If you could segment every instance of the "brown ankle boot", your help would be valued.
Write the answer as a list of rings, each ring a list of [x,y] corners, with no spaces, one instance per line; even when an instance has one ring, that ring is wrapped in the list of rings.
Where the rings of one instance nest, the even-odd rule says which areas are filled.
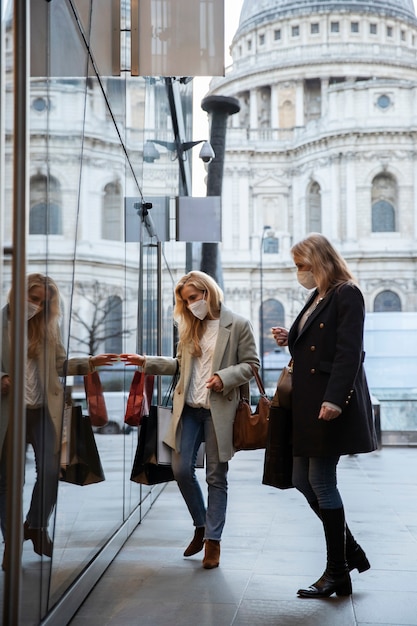
[[[183,554],[186,558],[193,555],[196,554],[202,550],[204,546],[204,537],[205,527],[196,527],[195,529],[194,536],[192,540],[186,549]]]
[[[205,553],[203,561],[203,568],[207,569],[211,569],[215,568],[219,566],[220,552],[220,541],[207,539],[205,542]]]

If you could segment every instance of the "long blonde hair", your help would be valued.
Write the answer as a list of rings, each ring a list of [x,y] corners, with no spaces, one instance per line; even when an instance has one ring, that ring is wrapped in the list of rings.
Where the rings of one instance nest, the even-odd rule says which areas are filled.
[[[32,288],[37,287],[45,288],[47,296],[42,312],[41,310],[28,321],[28,358],[34,358],[38,357],[45,342],[55,343],[58,336],[58,326],[60,315],[60,301],[59,290],[54,280],[40,273],[28,274],[27,281],[27,289],[28,295]],[[8,300],[10,305],[13,288],[10,290]]]
[[[334,248],[327,238],[318,233],[311,233],[307,237],[296,244],[291,249],[291,253],[295,261],[310,266],[317,284],[318,292],[324,293],[346,282],[356,282],[345,261],[338,251]]]
[[[194,270],[182,277],[178,282],[175,288],[175,297],[174,318],[178,325],[180,342],[184,345],[189,345],[192,356],[201,356],[201,350],[199,341],[204,331],[206,324],[206,318],[213,319],[219,317],[220,307],[224,297],[221,289],[212,277],[205,273],[200,271]],[[197,318],[190,312],[182,298],[181,293],[186,284],[200,291],[205,292],[205,298],[207,302],[208,314],[204,321]]]

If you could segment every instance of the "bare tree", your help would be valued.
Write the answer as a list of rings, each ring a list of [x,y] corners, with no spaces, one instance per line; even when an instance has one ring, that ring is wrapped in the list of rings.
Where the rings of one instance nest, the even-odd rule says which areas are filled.
[[[114,317],[114,313],[120,311],[121,300],[110,289],[105,287],[96,280],[92,284],[76,283],[76,289],[77,295],[89,304],[87,313],[78,307],[72,307],[72,321],[74,322],[86,332],[81,335],[76,336],[71,333],[70,338],[78,343],[83,348],[82,351],[92,355],[97,354],[100,349],[101,344],[112,339],[130,335],[132,330],[116,328],[113,322]]]

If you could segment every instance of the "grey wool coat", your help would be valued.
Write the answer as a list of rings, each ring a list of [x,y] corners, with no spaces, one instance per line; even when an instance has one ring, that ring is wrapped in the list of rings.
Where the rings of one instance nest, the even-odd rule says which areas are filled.
[[[288,341],[289,349],[294,360],[292,409],[293,423],[293,456],[326,456],[370,452],[377,447],[373,418],[373,412],[364,369],[363,334],[365,311],[362,293],[354,284],[346,283],[330,292],[311,313],[301,331],[298,330],[300,320],[304,313],[319,296],[316,290],[299,314],[289,332]],[[342,412],[336,419],[329,421],[319,420],[318,415],[323,401],[327,401],[342,408]]]
[[[211,391],[209,397],[211,413],[218,446],[220,462],[226,462],[231,459],[234,453],[233,442],[233,423],[240,396],[239,387],[249,381],[252,375],[251,362],[258,368],[259,360],[252,328],[249,321],[233,312],[222,304],[220,313],[219,330],[213,357],[212,373],[219,375],[223,382],[224,387],[222,392],[218,393]],[[186,393],[190,383],[193,362],[193,358],[186,346],[182,346],[180,341],[176,357],[156,357],[146,356],[144,371],[149,374],[168,375],[175,375],[178,363],[179,369],[179,379],[173,395],[173,410],[170,428],[164,442],[180,453],[181,425],[181,415],[184,407]]]
[[[89,358],[74,358],[67,361],[66,351],[58,334],[56,342],[49,342],[40,353],[38,363],[38,369],[41,387],[44,391],[45,403],[53,423],[55,432],[55,451],[60,450],[64,396],[63,386],[59,377],[77,374],[83,375],[89,372]],[[2,309],[2,347],[0,376],[10,375],[11,355],[8,325],[8,305]],[[7,430],[9,419],[9,394],[1,396],[0,415],[0,454],[2,449]],[[25,381],[21,381],[22,393]]]

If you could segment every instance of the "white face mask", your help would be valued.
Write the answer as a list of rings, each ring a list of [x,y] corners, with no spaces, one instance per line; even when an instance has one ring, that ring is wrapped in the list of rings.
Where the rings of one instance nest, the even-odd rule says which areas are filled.
[[[315,279],[311,271],[302,271],[298,270],[297,273],[297,279],[300,284],[305,288],[309,290],[314,288],[317,286],[316,283]]]
[[[39,306],[29,301],[28,300],[27,307],[27,320],[29,320],[35,316],[36,314],[40,312],[42,307]]]
[[[208,307],[207,302],[204,298],[202,299],[194,302],[188,305],[188,308],[191,313],[197,318],[201,320],[204,320],[207,315],[208,311]]]

